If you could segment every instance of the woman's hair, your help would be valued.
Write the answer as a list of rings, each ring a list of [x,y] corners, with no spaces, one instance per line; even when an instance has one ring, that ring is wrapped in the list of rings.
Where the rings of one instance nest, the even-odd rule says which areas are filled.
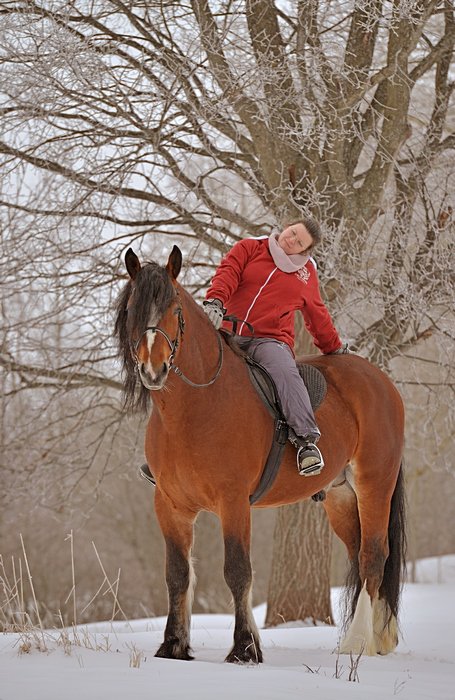
[[[286,222],[285,225],[286,228],[293,225],[299,224],[303,224],[312,238],[312,243],[309,249],[310,250],[314,249],[321,242],[322,238],[322,231],[320,226],[317,220],[311,216],[307,215],[308,216],[302,216],[301,218]]]

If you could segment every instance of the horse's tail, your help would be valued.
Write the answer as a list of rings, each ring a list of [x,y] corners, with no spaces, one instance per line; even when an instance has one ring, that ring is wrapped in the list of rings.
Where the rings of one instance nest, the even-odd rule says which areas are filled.
[[[388,529],[388,537],[389,553],[384,566],[383,579],[379,591],[379,597],[386,602],[389,612],[389,621],[394,615],[397,620],[398,616],[402,585],[405,577],[406,561],[406,505],[403,470],[403,464],[401,464],[391,502]],[[358,598],[362,588],[362,582],[359,575],[359,563],[356,556],[352,561],[347,575],[344,602],[344,627],[351,622],[355,612]]]
[[[402,585],[405,577],[407,544],[406,537],[406,505],[403,470],[403,466],[401,463],[394,492],[392,496],[388,530],[389,555],[385,563],[383,580],[379,591],[380,597],[387,602],[391,614],[398,620],[398,615]]]

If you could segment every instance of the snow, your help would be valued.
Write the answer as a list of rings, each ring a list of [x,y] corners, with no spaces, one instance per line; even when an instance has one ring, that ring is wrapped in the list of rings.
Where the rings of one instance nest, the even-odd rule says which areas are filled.
[[[349,656],[337,656],[338,629],[327,626],[286,626],[260,631],[265,662],[258,666],[240,666],[223,663],[232,643],[233,617],[228,615],[195,615],[192,619],[192,647],[196,660],[189,662],[153,658],[162,639],[165,617],[112,623],[96,623],[77,629],[72,644],[62,644],[61,632],[45,633],[46,651],[38,651],[33,644],[29,652],[20,652],[22,640],[17,634],[0,635],[0,700],[124,700],[126,696],[135,700],[170,700],[184,697],[201,700],[278,700],[333,700],[381,700],[398,697],[402,700],[455,700],[455,646],[453,632],[455,625],[455,555],[441,560],[427,560],[417,563],[417,580],[426,582],[404,585],[401,619],[402,637],[396,651],[384,657],[361,657],[358,663],[356,681],[349,681],[349,674],[356,675]],[[259,627],[264,620],[265,606],[259,606],[254,612]],[[339,589],[333,589],[332,594],[334,612],[338,607]]]

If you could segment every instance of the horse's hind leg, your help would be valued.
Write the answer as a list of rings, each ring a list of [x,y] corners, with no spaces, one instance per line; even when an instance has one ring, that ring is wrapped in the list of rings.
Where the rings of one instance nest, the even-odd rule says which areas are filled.
[[[226,658],[226,662],[237,663],[262,663],[262,652],[260,646],[259,634],[253,617],[251,603],[252,571],[250,557],[251,520],[249,503],[247,496],[238,508],[231,502],[221,513],[225,550],[225,562],[224,571],[225,579],[232,593],[235,611],[234,646]]]
[[[383,464],[383,478],[375,483],[363,483],[361,479],[356,479],[356,488],[361,529],[361,538],[358,562],[354,562],[354,572],[358,566],[352,622],[340,647],[342,653],[386,654],[393,650],[398,644],[397,623],[397,614],[404,554],[403,548],[404,536],[403,486],[400,472],[397,480],[397,470],[392,467],[388,470]]]
[[[391,498],[388,526],[388,554],[384,567],[383,577],[379,589],[378,595],[373,602],[373,621],[377,654],[386,654],[394,650],[398,643],[398,613],[402,584],[406,565],[405,502],[404,479],[402,467],[400,466],[394,491]]]
[[[166,549],[166,579],[169,601],[169,608],[164,640],[155,655],[159,657],[186,660],[194,658],[190,655],[190,637],[189,632],[194,578],[191,560],[191,549],[193,537],[193,525],[196,513],[190,512],[176,511],[167,501],[160,491],[156,491],[155,506],[158,519],[165,539]]]
[[[356,493],[350,485],[348,480],[341,485],[336,486],[329,490],[323,504],[333,530],[345,545],[351,565],[351,570],[347,584],[350,595],[355,601],[356,614],[355,621],[349,629],[347,637],[340,643],[340,653],[360,652],[360,647],[364,650],[373,648],[373,618],[371,604],[366,594],[367,601],[362,598],[362,604],[357,606],[360,590],[360,585],[358,561],[361,535],[357,498]]]
[[[369,540],[363,534],[361,543],[361,532],[357,496],[347,480],[343,485],[335,487],[328,492],[324,505],[332,527],[336,533],[345,544],[351,564],[351,570],[347,584],[352,607],[352,621],[345,637],[340,643],[340,653],[364,653],[368,655],[374,655],[378,651],[375,636],[375,609],[377,615],[380,611],[380,605],[376,595],[372,602],[364,584],[368,579],[369,574],[372,584],[371,589],[377,590],[378,573],[383,567],[383,557],[380,552],[381,548],[376,546],[375,539]]]
[[[333,487],[327,492],[326,499],[322,502],[330,523],[334,531],[346,547],[350,561],[357,560],[360,546],[360,524],[357,503],[357,498],[355,492],[347,480],[344,483]]]

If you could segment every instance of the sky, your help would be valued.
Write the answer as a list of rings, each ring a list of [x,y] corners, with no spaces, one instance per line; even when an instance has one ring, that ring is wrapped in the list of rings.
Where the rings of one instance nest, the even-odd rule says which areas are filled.
[[[405,700],[455,700],[455,555],[443,558],[422,560],[417,567],[417,583],[406,584],[403,592],[401,620],[402,636],[396,651],[384,657],[361,657],[356,668],[348,656],[337,656],[338,631],[336,627],[293,624],[260,631],[265,662],[258,666],[240,666],[223,663],[232,643],[233,617],[229,615],[194,615],[192,619],[192,644],[195,660],[188,662],[154,658],[154,654],[162,639],[165,617],[110,623],[96,623],[78,628],[73,632],[52,631],[25,636],[6,634],[0,636],[0,700],[164,700],[188,698],[202,700],[275,700],[279,698],[290,700],[383,700],[390,697]],[[254,610],[257,623],[261,626],[265,616],[265,604]],[[334,612],[338,609],[339,589],[332,589]],[[37,650],[37,641],[46,646],[44,651]]]

